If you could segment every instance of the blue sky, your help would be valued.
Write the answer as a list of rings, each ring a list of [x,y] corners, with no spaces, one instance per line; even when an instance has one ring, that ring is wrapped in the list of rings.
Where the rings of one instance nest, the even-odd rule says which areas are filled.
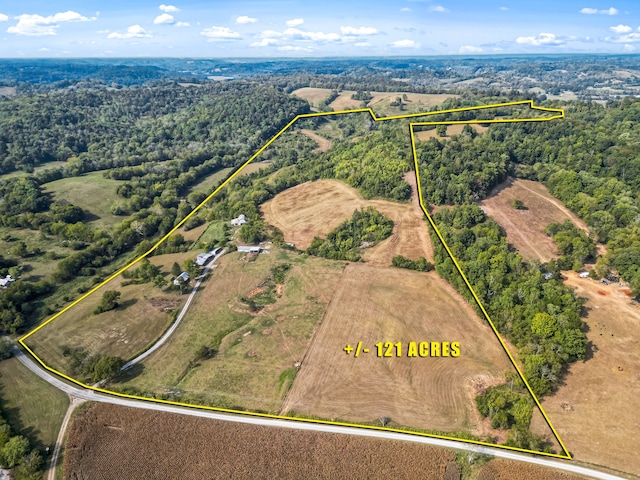
[[[511,0],[370,0],[366,1],[322,0],[312,2],[301,0],[259,0],[171,1],[164,3],[150,1],[122,0],[98,1],[90,0],[0,1],[0,57],[127,57],[132,56],[211,57],[347,56],[469,54],[608,52],[613,53],[640,53],[640,1],[564,0],[526,2]]]

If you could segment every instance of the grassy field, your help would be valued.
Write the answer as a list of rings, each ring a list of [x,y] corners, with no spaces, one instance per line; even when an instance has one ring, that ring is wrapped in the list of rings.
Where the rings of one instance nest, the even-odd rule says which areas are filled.
[[[481,436],[488,434],[501,435],[480,419],[473,400],[478,389],[501,382],[503,372],[513,370],[502,348],[489,328],[448,284],[434,273],[427,274],[397,269],[353,264],[346,268],[336,295],[333,299],[284,405],[283,411],[326,418],[338,418],[358,422],[375,422],[381,417],[389,417],[395,425],[408,425],[418,428],[448,431],[466,430]],[[420,358],[377,358],[374,345],[378,342],[460,341],[460,357]],[[341,350],[346,343],[356,343],[360,341],[372,351],[357,358]]]
[[[552,238],[547,236],[543,231],[549,223],[562,222],[569,219],[580,228],[587,231],[586,224],[560,202],[551,195],[543,184],[529,180],[509,179],[494,190],[490,197],[481,202],[481,206],[485,212],[500,224],[506,232],[507,240],[512,245],[527,259],[545,262],[553,258],[557,258],[557,250]],[[523,201],[526,209],[515,209],[511,203],[516,199]]]
[[[272,411],[278,411],[295,372],[294,364],[302,359],[312,333],[332,295],[342,272],[343,263],[308,257],[272,248],[271,254],[254,257],[250,261],[241,253],[232,253],[221,258],[220,263],[195,299],[187,315],[168,343],[143,362],[143,371],[123,384],[158,393],[179,389],[195,401],[223,406]],[[251,312],[240,297],[257,298],[262,292],[261,283],[268,277],[273,266],[285,262],[293,265],[275,302],[256,312]],[[203,346],[215,349],[218,353],[212,358],[195,360],[197,350]]]
[[[34,168],[34,175],[45,170],[50,169],[62,167],[66,166],[68,162],[62,161],[54,161],[45,163]],[[25,177],[33,174],[31,174],[20,170],[0,175],[0,179],[4,179],[16,177]],[[0,91],[2,88],[0,86]]]
[[[78,416],[70,428],[67,442],[64,467],[66,479],[89,478],[111,478],[115,479],[144,478],[149,480],[173,478],[190,479],[213,478],[237,479],[258,478],[299,479],[304,478],[325,479],[370,477],[374,471],[377,478],[418,478],[428,480],[441,480],[447,464],[454,461],[455,455],[452,451],[423,445],[372,438],[246,425],[181,415],[133,409],[103,404],[94,404]]]
[[[206,194],[210,194],[220,182],[226,178],[234,169],[230,167],[221,169],[209,175],[204,177],[201,181],[191,187],[191,192],[201,192]]]
[[[299,132],[307,136],[313,140],[318,144],[318,151],[325,152],[329,150],[332,145],[332,141],[320,135],[313,131],[306,129],[301,129]]]
[[[54,445],[69,402],[67,395],[42,380],[26,368],[16,358],[11,358],[0,361],[0,396],[4,413],[13,427],[17,429],[17,433],[26,436],[40,448]]]
[[[617,284],[605,285],[595,280],[579,278],[575,272],[566,272],[566,284],[575,289],[577,295],[587,299],[585,306],[588,312],[584,320],[588,327],[586,335],[590,345],[586,361],[571,365],[563,384],[554,395],[545,399],[543,405],[563,440],[571,451],[576,460],[610,467],[625,472],[638,474],[640,470],[640,457],[636,455],[639,429],[638,416],[640,409],[640,383],[638,379],[638,366],[640,362],[640,341],[637,336],[640,323],[640,307],[629,302],[628,289]]]
[[[415,138],[420,141],[426,141],[432,138],[437,138],[440,140],[445,140],[450,137],[454,135],[458,135],[462,133],[464,125],[448,125],[447,128],[446,137],[439,137],[435,128],[431,130],[424,130],[415,132]],[[478,124],[471,124],[471,128],[472,128],[478,133],[485,133],[489,128]]]
[[[331,89],[319,88],[307,87],[303,87],[292,92],[292,94],[301,98],[308,101],[312,107],[318,107],[321,102],[329,97]]]
[[[52,193],[55,202],[65,200],[74,205],[78,206],[91,213],[94,217],[89,219],[89,223],[98,228],[110,228],[121,222],[126,217],[113,215],[110,209],[112,204],[121,198],[116,194],[117,187],[124,182],[105,178],[102,172],[93,172],[76,177],[71,177],[58,180],[45,184],[44,191]]]
[[[151,283],[125,286],[121,286],[124,279],[120,276],[98,290],[27,339],[27,343],[48,365],[70,374],[66,358],[62,354],[62,346],[81,347],[92,353],[99,353],[119,356],[128,359],[138,353],[160,336],[170,323],[172,317],[162,309],[169,305],[174,309],[179,309],[187,295],[180,296],[177,292],[165,292],[155,287]],[[188,258],[193,258],[193,252],[153,256],[149,260],[154,264],[161,266],[167,280],[171,279],[170,270],[174,261],[181,265]],[[117,309],[97,315],[92,313],[101,300],[103,293],[108,290],[117,290],[121,292],[120,305]]]
[[[323,180],[308,182],[286,190],[261,206],[265,220],[282,231],[287,242],[293,242],[298,249],[307,249],[315,236],[324,236],[344,221],[352,216],[354,210],[367,206],[372,206],[393,220],[395,224],[392,235],[381,243],[366,251],[364,258],[371,264],[389,266],[394,255],[401,254],[414,260],[422,256],[428,259],[433,259],[432,249],[424,216],[418,205],[415,189],[415,175],[409,174],[404,178],[413,183],[413,203],[400,203],[383,200],[364,200],[357,190],[338,180]]]

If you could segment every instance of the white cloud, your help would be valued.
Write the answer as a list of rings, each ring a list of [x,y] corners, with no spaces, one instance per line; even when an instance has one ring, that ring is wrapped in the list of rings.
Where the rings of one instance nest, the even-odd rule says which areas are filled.
[[[50,51],[50,49],[46,47],[41,47],[43,48],[37,49],[42,52],[46,52]]]
[[[172,5],[169,5],[161,4],[159,7],[160,10],[166,13],[173,13],[178,12],[181,10],[180,9]]]
[[[153,22],[155,24],[173,24],[174,22],[174,17],[171,15],[167,13],[163,13],[155,18]]]
[[[45,36],[56,35],[56,31],[59,27],[58,22],[67,22],[88,21],[93,20],[73,11],[69,11],[57,13],[46,17],[36,14],[24,14],[17,16],[18,22],[17,24],[8,28],[6,32],[20,35],[35,36]]]
[[[369,47],[372,45],[368,42],[358,42],[354,44],[354,46],[359,47]]]
[[[286,45],[284,46],[278,47],[278,50],[283,51],[305,51],[309,52],[313,50],[312,49],[308,47],[294,46],[290,45]]]
[[[8,21],[9,17],[5,14],[0,13],[0,20],[1,22]]]
[[[272,30],[266,30],[262,32],[261,31],[260,37],[264,38],[268,38],[281,37],[282,35],[282,33]]]
[[[227,27],[214,26],[203,29],[200,34],[206,37],[210,42],[217,41],[228,41],[242,39],[239,33],[233,31]]]
[[[609,30],[617,34],[629,33],[633,30],[631,26],[620,24],[619,25],[610,27]]]
[[[340,29],[342,34],[355,36],[360,35],[374,35],[380,32],[376,28],[372,27],[361,27],[341,26]]]
[[[479,47],[467,45],[459,47],[459,53],[462,54],[475,53],[479,53],[483,52],[483,49]]]
[[[251,47],[264,47],[276,45],[279,41],[273,38],[263,38],[259,41],[257,41],[250,44]]]
[[[285,22],[288,27],[295,27],[303,24],[304,23],[304,19],[302,18],[296,18],[294,19],[288,20]]]
[[[318,42],[326,41],[327,42],[332,42],[341,40],[341,36],[339,34],[331,32],[330,33],[301,31],[301,30],[294,28],[287,28],[283,33],[283,35],[299,40],[308,40]]]
[[[615,43],[635,43],[640,42],[640,33],[629,33],[616,37],[605,37],[605,41]]]
[[[595,8],[591,8],[585,7],[580,10],[580,13],[585,14],[590,14],[590,15],[594,14],[613,15],[617,15],[619,12],[616,8],[612,7],[605,9],[599,10]]]
[[[633,45],[629,44],[625,44],[623,48],[624,48],[625,51],[630,52],[634,52],[636,49],[637,48]]]
[[[499,9],[503,11],[508,11],[509,9],[509,8],[505,6],[501,6]]]
[[[535,36],[529,36],[517,37],[516,43],[523,45],[539,46],[548,45],[561,45],[565,43],[564,40],[559,39],[555,34],[551,33],[541,33]]]
[[[185,22],[179,21],[174,25],[177,27],[189,27],[190,25],[190,23],[189,22]]]
[[[243,15],[236,18],[236,23],[241,24],[246,24],[253,23],[257,22],[257,18],[246,16]]]
[[[406,39],[401,39],[403,40],[398,40],[391,43],[391,47],[398,48],[419,48],[419,43],[415,42],[414,40]]]
[[[410,12],[411,10],[412,9],[408,7],[404,7],[399,10],[402,12]]]
[[[137,38],[152,37],[144,28],[137,24],[128,27],[126,33],[113,32],[108,35],[107,38],[124,39]]]
[[[449,11],[444,7],[439,5],[435,5],[435,6],[430,7],[430,11],[441,13],[448,13]]]

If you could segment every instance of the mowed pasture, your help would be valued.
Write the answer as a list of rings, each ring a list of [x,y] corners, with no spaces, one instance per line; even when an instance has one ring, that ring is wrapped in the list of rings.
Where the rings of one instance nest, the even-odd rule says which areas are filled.
[[[208,195],[214,191],[217,186],[233,172],[234,168],[229,167],[220,169],[206,176],[199,182],[191,187],[190,192],[201,192]],[[256,161],[246,166],[239,174],[239,176],[247,175],[266,167],[270,165],[269,161],[260,162]]]
[[[415,132],[415,138],[419,141],[427,141],[432,138],[436,138],[440,140],[446,140],[450,138],[455,135],[461,135],[463,130],[464,125],[456,124],[458,125],[447,125],[446,137],[439,137],[435,128],[428,130],[421,130]],[[488,127],[478,124],[470,124],[471,128],[473,128],[476,132],[480,134],[486,132],[488,129]]]
[[[577,295],[586,299],[587,316],[583,319],[588,327],[586,335],[590,344],[586,361],[572,364],[563,384],[554,395],[544,399],[543,407],[550,417],[560,436],[578,461],[607,466],[625,472],[638,474],[640,470],[640,458],[637,454],[640,425],[640,377],[638,370],[640,363],[640,341],[637,336],[640,325],[640,306],[631,304],[627,289],[616,284],[605,285],[595,280],[579,278],[575,272],[565,272],[566,277],[565,284],[575,289]]]
[[[419,207],[415,190],[415,175],[410,171],[405,178],[413,184],[413,198],[411,203],[401,203],[384,200],[365,200],[357,190],[338,180],[321,180],[305,183],[283,191],[260,207],[266,222],[278,228],[283,232],[285,241],[294,243],[296,248],[304,250],[309,247],[315,236],[323,237],[341,223],[350,218],[356,209],[372,206],[395,222],[391,236],[365,252],[364,259],[373,265],[390,266],[393,256],[400,254],[412,259],[423,257],[433,260],[433,253],[424,214]]]
[[[149,411],[96,403],[80,413],[70,426],[65,448],[64,478],[71,480],[82,478],[106,478],[119,479],[144,478],[148,480],[174,478],[187,480],[206,478],[244,479],[251,478],[275,478],[282,479],[321,478],[325,479],[370,477],[375,471],[375,478],[418,478],[428,480],[442,480],[447,464],[455,460],[455,453],[450,450],[412,443],[365,437],[241,424],[177,414]]]
[[[156,394],[177,389],[185,393],[183,398],[191,402],[228,407],[277,412],[296,372],[295,364],[302,359],[313,333],[337,287],[344,263],[310,257],[272,248],[269,253],[252,257],[236,252],[223,256],[210,279],[204,283],[183,321],[167,343],[144,361],[139,375],[134,372],[114,387],[125,385]],[[261,285],[270,274],[273,265],[287,263],[291,265],[275,302],[253,313],[241,298],[253,298],[263,291]],[[198,358],[197,351],[204,346],[214,349],[216,353],[208,358]]]
[[[150,283],[121,286],[125,279],[120,275],[85,298],[45,326],[26,339],[26,343],[46,364],[67,374],[71,374],[67,360],[62,354],[63,347],[80,347],[93,354],[99,353],[130,359],[143,350],[159,337],[170,324],[171,316],[164,308],[180,309],[188,294],[181,295],[177,292],[165,292],[155,287]],[[174,261],[182,265],[187,258],[195,257],[192,252],[149,257],[150,262],[161,267],[166,280],[170,281],[172,277],[170,271]],[[121,291],[120,306],[113,310],[96,315],[93,312],[102,300],[103,293],[109,290]],[[138,268],[138,263],[131,268]]]
[[[545,262],[558,257],[556,246],[552,238],[545,234],[544,230],[549,223],[561,223],[568,219],[572,221],[576,226],[588,232],[585,223],[559,201],[552,196],[543,184],[533,181],[509,178],[506,182],[497,187],[488,198],[482,201],[480,205],[487,215],[491,217],[505,230],[507,241],[515,247],[523,257],[529,260],[537,260]],[[516,209],[511,205],[517,198],[524,203],[525,209]]]
[[[477,388],[501,383],[504,372],[514,370],[501,346],[487,323],[481,320],[453,288],[434,273],[422,273],[398,269],[352,264],[346,267],[337,292],[330,305],[283,407],[283,412],[360,422],[377,422],[380,417],[388,417],[395,425],[452,432],[463,430],[482,435],[490,433],[478,418],[474,400]],[[377,358],[375,344],[381,342],[437,341],[460,342],[460,357],[420,358]],[[347,342],[355,346],[360,341],[371,351],[356,358],[343,352]]]
[[[15,358],[0,361],[0,395],[3,413],[15,430],[15,433],[25,436],[39,448],[54,445],[66,411],[69,405],[69,399],[65,393],[52,386],[37,376]]]
[[[331,89],[321,88],[308,87],[304,87],[296,90],[292,92],[292,95],[296,96],[305,100],[313,107],[317,108],[324,100],[328,98],[331,92]]]
[[[52,194],[54,200],[58,202],[65,201],[82,208],[93,216],[88,219],[89,223],[99,228],[110,228],[121,222],[125,217],[111,214],[111,205],[121,199],[116,192],[117,187],[124,182],[122,181],[104,178],[102,172],[92,172],[76,177],[69,177],[44,184],[44,191]]]

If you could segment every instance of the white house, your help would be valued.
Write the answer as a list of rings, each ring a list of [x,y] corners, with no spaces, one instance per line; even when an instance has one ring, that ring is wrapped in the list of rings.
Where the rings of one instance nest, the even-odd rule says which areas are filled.
[[[11,275],[8,275],[4,278],[0,278],[0,287],[5,288],[15,281],[16,280],[12,278]]]
[[[188,273],[186,272],[182,272],[181,274],[176,277],[173,282],[175,286],[179,286],[181,283],[188,282],[190,278]]]
[[[238,217],[231,220],[231,226],[239,226],[244,224],[247,223],[247,219],[245,215],[244,214],[240,214]]]

